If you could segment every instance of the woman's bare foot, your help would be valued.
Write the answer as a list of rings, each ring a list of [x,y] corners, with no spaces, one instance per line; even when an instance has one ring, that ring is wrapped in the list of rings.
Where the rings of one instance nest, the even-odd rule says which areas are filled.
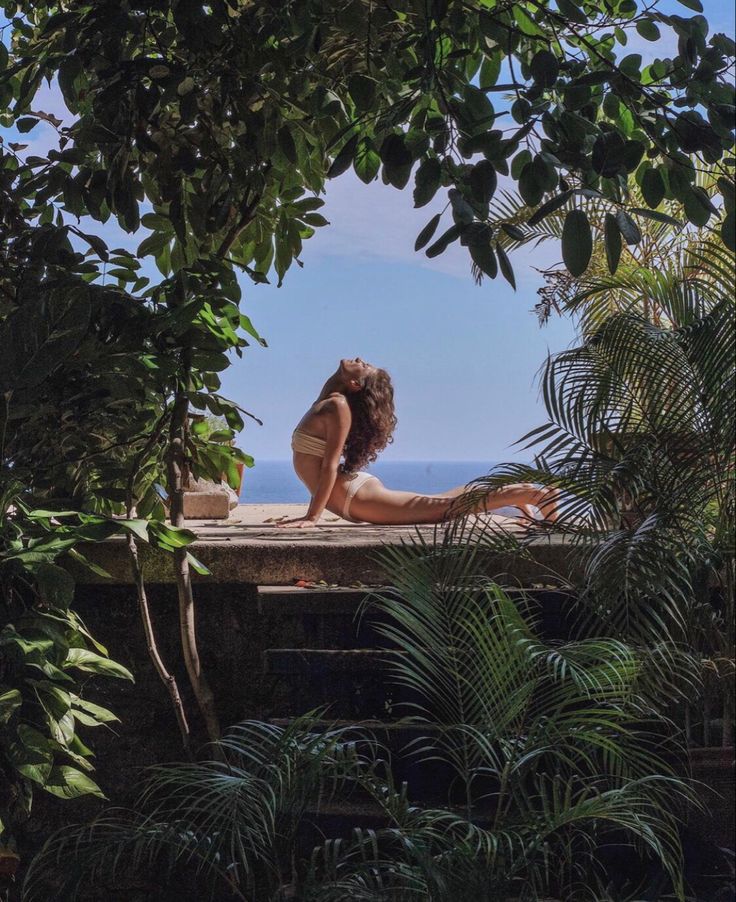
[[[528,521],[529,525],[542,523],[551,524],[556,522],[559,517],[559,490],[555,488],[543,488],[535,491],[532,499],[527,503],[518,506],[522,514],[522,519]],[[537,512],[541,515],[541,519],[537,516]]]
[[[540,521],[537,515],[537,508],[527,504],[525,505],[520,505],[518,509],[520,510],[522,516],[518,519],[524,520],[529,526]]]
[[[559,509],[560,505],[560,490],[556,488],[545,488],[540,490],[540,497],[536,504],[544,522],[549,523],[555,523],[559,518],[560,513]]]

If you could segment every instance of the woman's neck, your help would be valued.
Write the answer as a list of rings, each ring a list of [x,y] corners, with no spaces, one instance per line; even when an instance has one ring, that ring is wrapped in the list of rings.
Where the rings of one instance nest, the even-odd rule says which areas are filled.
[[[324,385],[317,400],[317,401],[321,401],[327,398],[331,394],[336,392],[345,393],[345,388],[344,383],[339,373],[336,373],[331,376]]]

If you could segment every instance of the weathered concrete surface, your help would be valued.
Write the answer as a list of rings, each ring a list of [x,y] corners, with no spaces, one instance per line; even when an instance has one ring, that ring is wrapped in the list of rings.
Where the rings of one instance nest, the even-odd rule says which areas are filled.
[[[183,498],[183,513],[185,518],[189,520],[196,519],[211,519],[228,520],[230,513],[230,499],[225,491],[199,492],[192,492],[186,491]]]
[[[304,505],[239,505],[227,521],[188,520],[187,527],[199,535],[197,541],[190,546],[191,552],[211,570],[211,576],[194,576],[199,582],[289,585],[300,579],[348,585],[381,583],[385,574],[375,556],[387,546],[409,541],[419,533],[431,541],[435,527],[397,526],[377,526],[366,524],[353,524],[328,514],[318,526],[298,530],[277,528],[278,519],[304,515]],[[535,541],[532,555],[494,554],[488,558],[489,575],[504,575],[511,584],[528,585],[553,572],[569,575],[570,561],[569,549],[560,537],[550,536]],[[79,546],[82,554],[110,574],[109,580],[71,562],[70,567],[79,583],[129,584],[131,580],[129,559],[123,538],[114,538],[102,543]],[[170,555],[141,545],[140,552],[147,583],[169,583],[174,581]],[[499,531],[518,532],[520,527],[514,517],[487,517],[491,526]]]

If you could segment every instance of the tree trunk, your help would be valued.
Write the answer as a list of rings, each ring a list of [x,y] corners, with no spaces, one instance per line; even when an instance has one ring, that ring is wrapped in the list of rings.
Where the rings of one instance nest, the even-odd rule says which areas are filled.
[[[180,634],[185,663],[192,687],[205,723],[209,739],[214,742],[220,738],[221,732],[212,691],[202,669],[197,647],[194,599],[186,546],[174,550],[174,566],[179,602]],[[177,392],[171,419],[168,466],[168,487],[171,524],[177,527],[184,527],[183,502],[187,479],[186,446],[188,407],[188,398],[186,393],[191,363],[191,352],[185,350],[183,356],[183,385]]]
[[[149,655],[158,674],[168,691],[176,717],[186,754],[190,754],[190,731],[186,715],[175,678],[168,670],[159,652],[156,640],[145,588],[142,570],[139,559],[137,546],[133,535],[129,534],[127,538],[138,602],[144,629]]]

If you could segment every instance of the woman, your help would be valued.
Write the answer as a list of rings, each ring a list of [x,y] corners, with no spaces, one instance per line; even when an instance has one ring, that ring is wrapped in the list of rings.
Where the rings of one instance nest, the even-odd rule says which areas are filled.
[[[386,525],[407,525],[440,522],[460,513],[483,512],[509,506],[519,508],[526,517],[534,519],[533,506],[553,521],[556,511],[556,493],[552,490],[540,489],[529,483],[517,484],[492,490],[471,508],[457,504],[458,497],[469,491],[464,485],[438,495],[425,495],[387,489],[378,478],[359,469],[377,458],[378,453],[391,442],[396,423],[392,383],[386,371],[356,359],[342,359],[337,370],[326,382],[318,398],[302,418],[292,436],[293,462],[296,473],[311,493],[311,501],[306,516],[278,523],[279,528],[310,528],[318,522],[325,509],[350,521]]]

